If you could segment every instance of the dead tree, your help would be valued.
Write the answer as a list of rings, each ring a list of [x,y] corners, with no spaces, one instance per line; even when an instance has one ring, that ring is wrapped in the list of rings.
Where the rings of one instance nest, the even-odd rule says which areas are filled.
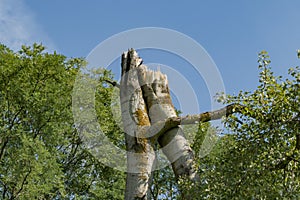
[[[135,51],[131,50],[122,55],[122,77],[120,85],[120,94],[122,117],[124,127],[127,152],[127,173],[126,186],[125,199],[147,199],[147,192],[149,188],[149,181],[155,156],[153,148],[153,144],[151,140],[143,135],[145,133],[143,129],[150,126],[150,121],[147,112],[147,107],[143,98],[142,90],[137,77],[138,75],[138,68],[141,62]]]
[[[120,85],[120,95],[122,118],[125,134],[127,153],[127,174],[125,200],[138,199],[149,199],[148,193],[151,174],[154,166],[155,157],[154,144],[158,142],[161,147],[163,147],[163,152],[172,164],[172,168],[176,177],[181,177],[186,178],[192,181],[199,181],[194,164],[194,157],[193,152],[186,138],[180,125],[199,123],[221,118],[222,116],[231,114],[240,110],[239,105],[230,105],[222,109],[216,111],[203,113],[202,114],[183,117],[177,117],[170,95],[167,77],[159,71],[152,71],[142,64],[142,60],[133,48],[128,51],[123,53],[121,65],[122,69],[122,75]],[[118,85],[114,82],[114,86]]]

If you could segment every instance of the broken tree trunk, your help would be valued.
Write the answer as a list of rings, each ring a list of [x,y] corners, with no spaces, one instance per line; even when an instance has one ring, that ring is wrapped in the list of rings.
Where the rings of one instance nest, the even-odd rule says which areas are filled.
[[[148,115],[150,120],[153,125],[163,120],[177,116],[175,109],[172,102],[168,85],[168,81],[166,76],[159,71],[153,71],[146,68],[148,67],[141,65],[138,69],[139,81],[142,88],[143,96],[147,106]],[[183,178],[187,178],[192,181],[196,182],[199,178],[197,175],[196,170],[194,164],[194,157],[193,152],[189,144],[184,135],[182,127],[179,124],[163,133],[158,137],[158,141],[164,153],[172,164],[172,168],[177,178],[181,177]]]
[[[153,171],[155,158],[154,144],[158,142],[163,149],[164,153],[172,164],[173,171],[177,178],[182,177],[194,182],[199,180],[194,164],[194,156],[189,144],[185,137],[180,124],[193,124],[220,119],[224,116],[243,112],[244,106],[237,104],[231,104],[219,110],[203,113],[196,115],[182,117],[178,117],[173,106],[170,95],[167,78],[165,75],[158,71],[149,70],[145,65],[142,65],[142,60],[132,48],[128,52],[124,52],[122,56],[122,76],[120,85],[114,81],[106,80],[109,83],[116,87],[120,87],[120,99],[121,103],[122,119],[124,127],[127,152],[127,175],[125,197],[126,200],[137,199],[149,199],[149,189],[151,173]],[[189,194],[183,194],[183,199],[191,199]]]
[[[177,114],[171,100],[168,84],[167,77],[160,72],[148,70],[146,66],[142,64],[142,59],[139,58],[135,50],[132,49],[122,54],[122,76],[120,86],[120,91],[122,118],[124,127],[127,151],[127,175],[125,199],[147,199],[148,192],[151,173],[155,157],[153,145],[158,142],[162,148],[164,153],[172,164],[173,171],[178,179],[180,177],[187,178],[192,181],[197,181],[198,179],[194,165],[194,156],[189,144],[184,135],[182,128],[178,125],[173,123],[173,127],[170,129],[167,128],[165,132],[161,131],[160,127],[164,127],[166,125],[156,125],[170,118],[176,118]]]
[[[122,75],[120,87],[120,94],[122,117],[124,127],[127,152],[127,173],[125,197],[126,200],[139,199],[148,199],[149,179],[151,175],[152,168],[155,157],[153,146],[149,138],[146,138],[142,135],[145,133],[144,128],[150,126],[150,123],[147,112],[146,105],[143,98],[141,87],[137,78],[138,74],[137,68],[140,66],[141,60],[137,55],[137,53],[133,50],[131,50],[122,54]]]

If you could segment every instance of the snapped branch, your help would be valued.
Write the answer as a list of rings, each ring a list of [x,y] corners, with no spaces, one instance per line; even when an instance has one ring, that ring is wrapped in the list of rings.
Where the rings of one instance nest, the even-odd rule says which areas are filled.
[[[239,104],[231,104],[227,106],[218,110],[213,111],[209,112],[205,112],[200,114],[194,115],[189,115],[182,117],[174,117],[168,118],[165,120],[159,121],[152,125],[148,127],[147,128],[145,136],[148,137],[155,139],[157,138],[167,131],[174,128],[178,127],[179,125],[183,125],[196,124],[210,121],[215,120],[221,119],[222,117],[226,117],[234,113],[241,113],[241,111],[245,107]]]

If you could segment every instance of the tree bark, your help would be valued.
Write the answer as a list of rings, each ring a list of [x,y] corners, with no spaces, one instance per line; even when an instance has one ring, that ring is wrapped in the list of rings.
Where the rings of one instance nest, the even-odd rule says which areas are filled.
[[[155,157],[152,143],[149,138],[146,138],[142,135],[145,134],[144,127],[149,127],[150,123],[147,112],[145,103],[142,95],[142,91],[137,78],[137,70],[142,60],[139,58],[134,50],[130,50],[122,54],[122,75],[120,87],[120,94],[122,117],[124,127],[127,152],[127,173],[125,197],[126,200],[139,199],[148,199],[149,179],[151,175],[152,167]]]
[[[159,71],[148,70],[146,66],[142,65],[138,68],[139,72],[139,81],[142,88],[143,96],[147,106],[147,111],[152,125],[162,120],[165,120],[173,117],[177,117],[177,115],[170,96],[167,77]],[[160,145],[163,149],[163,153],[167,156],[168,160],[172,163],[172,168],[176,176],[176,177],[180,177],[187,178],[193,181],[197,181],[199,178],[197,175],[196,170],[194,164],[194,157],[193,152],[188,142],[185,137],[181,126],[178,125],[171,129],[170,129],[163,133],[158,137],[158,141]]]

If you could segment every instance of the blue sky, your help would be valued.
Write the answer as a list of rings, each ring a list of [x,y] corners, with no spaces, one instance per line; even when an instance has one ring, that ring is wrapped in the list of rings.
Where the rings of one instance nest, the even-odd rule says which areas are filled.
[[[13,49],[18,49],[21,44],[30,44],[34,42],[42,42],[51,50],[55,50],[69,57],[86,57],[92,49],[104,40],[113,35],[129,29],[143,27],[160,27],[172,29],[187,35],[195,40],[205,48],[216,64],[221,73],[227,93],[236,93],[240,90],[252,90],[258,85],[257,55],[259,51],[266,50],[270,53],[273,69],[277,75],[285,75],[288,68],[300,64],[295,51],[300,48],[300,0],[294,0],[247,0],[220,0],[169,1],[97,0],[75,0],[71,1],[53,0],[49,1],[33,0],[0,0],[0,41]],[[172,58],[165,55],[167,59],[163,59],[156,53],[145,53],[141,52],[145,62],[153,62],[173,65]],[[196,81],[190,81],[194,88],[206,87]],[[201,107],[205,110],[209,109],[205,99]],[[117,60],[113,67],[119,67]],[[208,93],[204,89],[202,93]],[[184,61],[179,64],[185,65]],[[201,96],[200,90],[197,95]]]

